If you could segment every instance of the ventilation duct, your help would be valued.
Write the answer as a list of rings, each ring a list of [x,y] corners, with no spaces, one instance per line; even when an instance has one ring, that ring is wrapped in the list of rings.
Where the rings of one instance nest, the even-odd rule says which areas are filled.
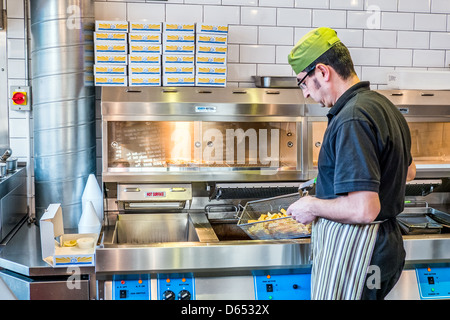
[[[95,89],[92,82],[93,49],[94,5],[92,0],[30,0],[31,26],[31,73],[33,92],[34,162],[35,188],[35,207],[37,222],[50,203],[61,203],[65,228],[76,228],[82,211],[81,198],[89,174],[96,173]]]

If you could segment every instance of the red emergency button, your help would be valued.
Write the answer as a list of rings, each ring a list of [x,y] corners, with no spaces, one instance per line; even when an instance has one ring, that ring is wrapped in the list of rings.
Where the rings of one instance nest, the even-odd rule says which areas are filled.
[[[14,92],[12,98],[14,104],[17,105],[26,105],[26,93],[24,92]]]

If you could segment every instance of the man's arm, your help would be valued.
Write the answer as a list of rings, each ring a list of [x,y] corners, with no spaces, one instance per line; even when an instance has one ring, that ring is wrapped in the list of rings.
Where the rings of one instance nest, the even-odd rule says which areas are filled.
[[[358,224],[366,224],[374,221],[380,212],[381,206],[378,193],[370,191],[359,191],[357,192],[352,192],[347,195],[332,199],[320,199],[310,196],[306,196],[301,198],[290,206],[287,210],[287,214],[292,216],[298,221],[304,224],[307,224],[313,221],[318,217],[322,217],[331,220],[343,223]]]

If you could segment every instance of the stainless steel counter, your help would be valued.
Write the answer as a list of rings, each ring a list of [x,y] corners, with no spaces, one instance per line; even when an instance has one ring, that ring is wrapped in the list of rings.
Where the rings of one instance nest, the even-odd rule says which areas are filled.
[[[244,270],[280,268],[292,268],[310,265],[309,257],[310,253],[310,238],[296,240],[258,241],[251,240],[245,241],[195,242],[172,242],[130,246],[122,244],[109,244],[98,247],[96,253],[96,267],[81,267],[82,273],[89,274],[107,272],[143,271],[154,272],[168,271],[172,272],[196,269],[205,271],[222,270]],[[37,276],[70,275],[65,268],[52,268],[42,260],[39,229],[36,225],[25,223],[7,245],[0,250],[0,267],[31,277]],[[445,234],[404,236],[407,266],[424,263],[450,263],[450,233]]]
[[[0,267],[29,277],[50,276],[71,275],[72,273],[66,268],[52,268],[47,263],[42,260],[40,233],[39,227],[34,224],[29,224],[25,223],[7,245],[0,249]],[[92,274],[96,271],[94,267],[82,267],[81,270],[83,274]]]
[[[0,246],[0,280],[8,286],[18,300],[62,300],[66,299],[71,300],[79,300],[96,299],[96,294],[95,267],[83,267],[79,268],[79,274],[74,274],[74,268],[52,268],[42,260],[40,234],[39,227],[34,224],[30,224],[24,223],[17,232],[11,239],[6,246]],[[77,280],[76,286],[70,286],[74,280]]]
[[[248,275],[257,270],[279,270],[306,268],[310,268],[310,239],[268,241],[231,241],[197,242],[178,242],[158,243],[147,245],[139,245],[109,244],[98,247],[96,253],[96,267],[86,267],[80,268],[82,274],[88,275],[90,279],[89,284],[90,299],[95,299],[95,293],[98,289],[96,279],[106,279],[105,276],[116,274],[143,273],[155,274],[159,273],[192,272],[196,274],[201,274],[221,276],[234,275]],[[69,268],[53,268],[47,265],[41,258],[41,252],[39,228],[35,225],[25,223],[7,245],[0,250],[0,268],[28,277],[38,279],[72,275]],[[406,269],[424,265],[450,263],[450,233],[445,234],[404,236],[404,242],[406,253]],[[59,284],[66,287],[66,281]]]
[[[96,250],[96,273],[139,272],[179,272],[189,270],[207,271],[208,272],[219,271],[293,268],[306,267],[310,266],[309,256],[310,252],[310,239],[301,240],[255,241],[226,241],[215,243],[173,243],[137,246],[115,245],[108,245]],[[406,268],[412,268],[418,265],[436,263],[450,263],[450,234],[441,234],[437,235],[404,236],[404,243],[406,254]]]

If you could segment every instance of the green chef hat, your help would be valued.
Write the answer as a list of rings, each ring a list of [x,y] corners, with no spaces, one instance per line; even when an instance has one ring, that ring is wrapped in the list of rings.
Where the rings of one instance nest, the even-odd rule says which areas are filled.
[[[335,44],[340,41],[335,30],[325,27],[321,27],[310,31],[299,40],[288,55],[288,61],[297,75],[301,72]]]

